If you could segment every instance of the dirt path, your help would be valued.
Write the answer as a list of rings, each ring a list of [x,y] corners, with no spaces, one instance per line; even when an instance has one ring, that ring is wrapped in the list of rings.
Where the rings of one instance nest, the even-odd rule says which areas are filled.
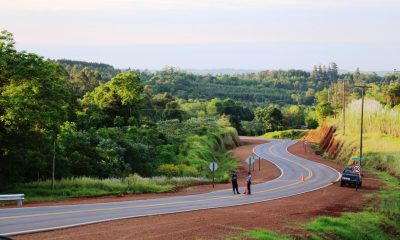
[[[267,202],[241,206],[191,212],[114,221],[67,229],[19,236],[15,239],[137,239],[196,239],[200,238],[207,239],[223,239],[229,236],[240,234],[243,229],[265,228],[296,235],[301,235],[305,234],[299,229],[298,225],[321,215],[338,216],[343,211],[358,211],[356,207],[367,203],[364,195],[378,190],[379,182],[367,173],[361,189],[357,192],[352,188],[341,188],[337,183],[327,188],[296,196]],[[340,170],[342,166],[324,160],[310,151],[305,153],[301,142],[289,148],[289,151],[312,160],[323,163]],[[250,154],[253,146],[247,145],[232,151],[232,154],[242,160]],[[278,173],[275,167],[267,168],[263,166],[262,173],[258,175],[258,179],[268,179]],[[245,173],[245,169],[241,169],[240,174]],[[257,170],[253,176],[257,179]]]

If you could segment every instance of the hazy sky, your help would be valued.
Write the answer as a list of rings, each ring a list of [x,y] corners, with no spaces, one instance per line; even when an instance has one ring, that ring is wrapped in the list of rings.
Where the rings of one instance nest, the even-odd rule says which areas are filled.
[[[400,0],[199,0],[195,1],[185,0],[0,0],[0,29],[6,29],[13,33],[19,50],[32,51],[49,58],[64,58],[109,63],[121,68],[159,69],[167,65],[176,67],[201,69],[208,68],[273,69],[286,69],[290,68],[311,69],[314,64],[327,64],[333,61],[337,63],[341,69],[354,70],[357,66],[362,70],[385,70],[400,69]]]

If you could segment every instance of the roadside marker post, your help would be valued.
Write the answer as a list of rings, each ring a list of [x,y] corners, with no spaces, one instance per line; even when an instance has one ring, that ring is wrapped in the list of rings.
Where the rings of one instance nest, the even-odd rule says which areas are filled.
[[[218,164],[215,162],[211,162],[213,163],[210,163],[209,167],[212,172],[213,178],[213,187],[214,189],[215,181],[215,172],[218,168]]]
[[[304,151],[307,152],[307,149],[308,141],[304,141]]]
[[[261,157],[258,157],[259,166],[259,170],[260,172],[261,159]]]

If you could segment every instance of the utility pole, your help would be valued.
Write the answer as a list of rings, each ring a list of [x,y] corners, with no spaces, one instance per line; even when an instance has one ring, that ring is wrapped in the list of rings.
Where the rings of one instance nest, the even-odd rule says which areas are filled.
[[[330,86],[328,89],[328,103],[330,103]]]
[[[346,128],[345,119],[345,114],[346,100],[345,93],[346,95],[346,90],[345,79],[343,79],[343,92],[342,101],[343,119],[343,135],[345,135],[345,126]]]
[[[333,85],[334,87],[334,117],[336,120],[337,114],[336,110],[337,108],[337,104],[338,106],[337,101],[338,103],[337,92],[337,85]]]
[[[366,90],[367,89],[372,87],[370,87],[365,85],[359,86],[356,85],[355,87],[361,88],[362,92],[362,97],[361,114],[361,118],[360,135],[360,166],[361,164],[363,154],[362,150],[363,146],[363,121],[364,103],[364,93]]]
[[[54,190],[55,173],[55,158],[56,150],[55,152],[56,143],[56,139],[54,136],[53,147],[53,152],[52,167],[52,174],[51,189]]]

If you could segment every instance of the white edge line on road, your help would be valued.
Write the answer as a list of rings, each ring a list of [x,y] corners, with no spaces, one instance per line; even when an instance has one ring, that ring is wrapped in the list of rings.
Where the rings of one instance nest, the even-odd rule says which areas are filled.
[[[152,214],[148,214],[133,216],[114,218],[107,219],[87,222],[76,224],[67,225],[49,228],[46,228],[31,230],[16,232],[4,233],[0,233],[0,235],[9,236],[34,233],[46,231],[50,231],[63,229],[93,224],[118,220],[122,220],[126,219],[143,217],[156,216],[171,214],[178,213],[192,212],[196,211],[214,209],[231,207],[240,206],[258,203],[269,201],[276,200],[288,197],[290,197],[318,190],[329,186],[334,183],[329,183],[320,187],[305,191],[275,198],[266,199],[238,204],[233,204],[224,206],[208,207],[187,210],[175,211],[160,213]]]
[[[338,174],[338,178],[334,181],[335,183],[339,181],[341,179],[342,175],[341,173],[332,167],[329,166],[324,164],[318,163],[316,164],[318,164],[329,168],[336,172]]]
[[[296,140],[292,140],[292,141],[296,142],[290,145],[286,146],[286,149],[285,149],[288,154],[293,155],[300,158],[304,159],[308,161],[310,161],[316,164],[321,165],[325,167],[329,168],[338,174],[338,178],[334,181],[334,183],[338,182],[341,178],[341,176],[342,176],[340,172],[333,168],[327,165],[313,161],[296,155],[291,153],[288,151],[288,147],[289,147],[296,143],[298,141]]]
[[[262,157],[255,152],[255,149],[260,146],[268,144],[269,143],[263,143],[265,144],[261,144],[254,147],[252,151],[254,151],[252,152],[260,158],[264,159],[269,162],[276,166],[280,171],[281,172],[280,176],[274,179],[270,180],[271,181],[275,181],[279,179],[283,176],[284,172],[282,168],[275,163],[263,157]]]
[[[107,204],[107,205],[111,204],[112,205],[126,202],[139,201],[155,200],[163,198],[168,198],[183,197],[181,196],[166,196],[164,197],[160,197],[145,199],[134,200],[120,201],[109,202],[91,203],[87,203],[79,204],[79,206],[83,206],[92,205],[90,206],[102,205]],[[64,205],[43,206],[34,206],[22,207],[14,208],[16,207],[4,208],[0,208],[0,212],[3,211],[12,211],[29,209],[42,208],[49,208],[70,207],[77,206],[77,204],[62,204]],[[271,180],[269,181],[277,180],[282,177],[283,173],[283,171],[279,166],[272,162],[266,159],[268,161],[275,165],[275,166],[279,168],[281,175],[277,178]],[[212,192],[202,193],[203,194],[207,194],[216,192],[230,190],[228,189],[220,189],[222,190],[210,191]],[[268,144],[268,142],[266,143],[260,144],[253,148],[252,152],[258,156],[254,151],[255,148],[262,145],[267,144]],[[268,139],[264,139],[270,141],[274,141],[276,142],[281,140]],[[192,195],[185,195],[188,196],[194,196]]]
[[[320,187],[305,191],[275,198],[266,199],[244,203],[227,205],[225,206],[207,207],[187,210],[175,211],[161,213],[155,214],[147,214],[134,216],[114,218],[107,219],[87,222],[76,224],[67,225],[49,228],[46,228],[31,230],[15,232],[5,233],[0,233],[0,235],[9,236],[17,235],[22,234],[37,233],[35,232],[49,231],[63,229],[67,228],[87,225],[111,221],[142,217],[152,216],[156,216],[169,214],[189,212],[212,209],[223,208],[238,206],[246,205],[263,202],[275,200],[284,198],[303,194],[309,192],[315,191],[329,186],[334,183],[329,183]],[[281,176],[276,179],[279,179],[283,175],[283,171],[279,166],[274,163],[269,161],[278,167],[281,171]],[[335,171],[340,175],[342,175],[338,171],[326,165],[318,163],[319,164],[330,168]],[[286,151],[291,154],[287,149],[290,146],[286,146]],[[253,147],[253,152],[258,156],[255,152]],[[270,160],[265,159],[268,161]]]

